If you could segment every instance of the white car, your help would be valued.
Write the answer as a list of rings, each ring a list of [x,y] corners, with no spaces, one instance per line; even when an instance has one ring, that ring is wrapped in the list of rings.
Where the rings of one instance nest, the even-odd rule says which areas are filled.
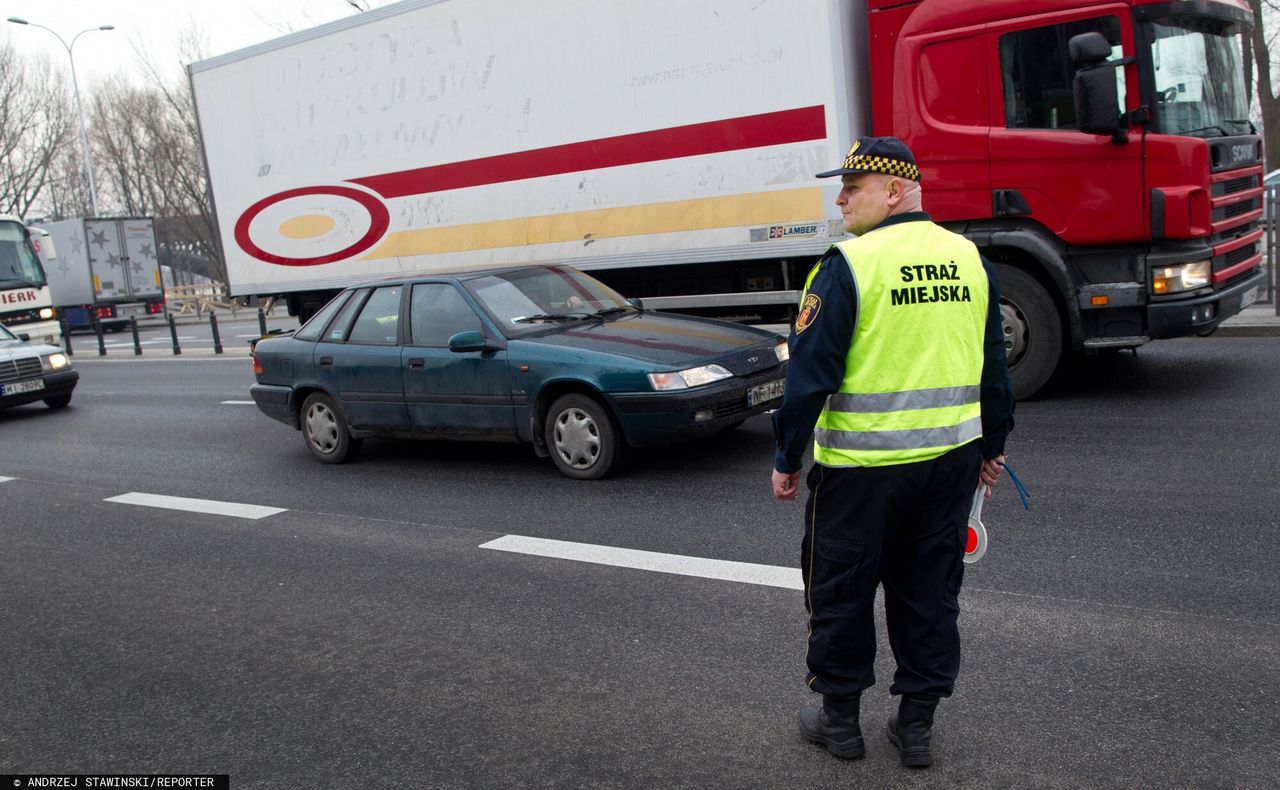
[[[0,325],[0,409],[42,400],[49,408],[58,409],[68,405],[80,375],[71,367],[68,355],[59,347],[27,342],[27,336],[17,336]]]

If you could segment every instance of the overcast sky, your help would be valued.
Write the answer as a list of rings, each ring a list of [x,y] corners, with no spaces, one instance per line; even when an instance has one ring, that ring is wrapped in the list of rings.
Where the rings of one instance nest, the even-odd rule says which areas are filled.
[[[0,20],[16,16],[52,29],[69,44],[79,31],[105,24],[115,25],[114,31],[85,33],[74,44],[74,60],[81,91],[90,94],[94,85],[112,73],[122,72],[139,81],[136,48],[144,50],[176,80],[185,76],[174,45],[179,33],[195,24],[204,37],[210,57],[358,13],[346,0],[0,0]],[[19,53],[45,53],[56,68],[70,69],[66,49],[48,31],[2,22],[0,32]],[[356,0],[362,7],[387,5],[390,0]]]

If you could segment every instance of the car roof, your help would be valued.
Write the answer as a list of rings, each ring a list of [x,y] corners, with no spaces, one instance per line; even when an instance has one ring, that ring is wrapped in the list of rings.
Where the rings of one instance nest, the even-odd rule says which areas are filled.
[[[1280,169],[1276,169],[1266,174],[1263,179],[1264,184],[1280,178]]]
[[[441,272],[429,272],[405,273],[386,277],[377,282],[383,283],[428,281],[433,280],[453,280],[462,281],[489,276],[498,276],[517,272],[542,270],[554,268],[574,268],[565,264],[543,264],[538,265],[504,266],[505,267],[464,269]],[[367,287],[372,283],[366,283],[359,285],[348,286],[348,289]]]

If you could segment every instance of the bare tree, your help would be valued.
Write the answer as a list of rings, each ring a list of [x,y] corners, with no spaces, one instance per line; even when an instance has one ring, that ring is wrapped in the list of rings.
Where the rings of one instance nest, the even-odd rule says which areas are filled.
[[[1274,35],[1269,30],[1277,9],[1270,0],[1249,0],[1254,16],[1254,29],[1246,39],[1245,52],[1247,57],[1252,54],[1253,64],[1256,68],[1256,84],[1258,105],[1261,114],[1265,159],[1273,167],[1280,162],[1280,100],[1275,93],[1271,68],[1270,48],[1274,42]],[[1248,93],[1254,86],[1251,70],[1246,62],[1246,88]]]
[[[52,180],[52,166],[62,146],[74,139],[73,117],[65,83],[45,58],[26,58],[19,55],[4,40],[0,40],[0,212],[25,216],[40,199]]]

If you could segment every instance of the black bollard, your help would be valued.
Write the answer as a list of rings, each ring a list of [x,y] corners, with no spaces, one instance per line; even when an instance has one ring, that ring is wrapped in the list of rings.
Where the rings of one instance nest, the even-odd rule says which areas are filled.
[[[267,333],[267,328],[265,314],[262,308],[260,306],[257,312],[260,331],[260,336],[265,336]]]
[[[140,342],[136,317],[130,317],[130,325],[135,355],[142,355],[142,350]]]
[[[98,349],[99,356],[106,356],[106,351],[102,323],[100,318],[95,317],[94,322],[94,326],[97,337]]]
[[[73,355],[70,331],[70,326],[64,317],[59,317],[59,326],[64,342],[65,351],[69,357]]]
[[[175,320],[173,315],[171,312],[168,316],[168,323],[171,335],[173,351],[174,356],[181,355],[181,351],[177,334]]]
[[[211,310],[209,313],[210,321],[214,344],[214,350],[215,354],[222,354],[223,350],[218,329],[216,314]]]

